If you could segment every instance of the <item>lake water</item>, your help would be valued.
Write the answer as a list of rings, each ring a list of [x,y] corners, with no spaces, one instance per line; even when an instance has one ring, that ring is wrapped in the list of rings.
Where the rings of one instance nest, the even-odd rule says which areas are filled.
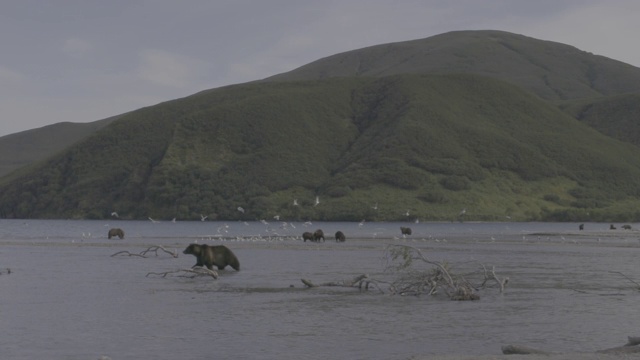
[[[592,351],[624,344],[627,336],[638,336],[640,290],[633,281],[640,283],[640,233],[635,230],[609,230],[609,224],[586,224],[583,232],[574,223],[359,223],[201,222],[0,220],[0,359],[97,359],[103,355],[114,359],[326,359],[402,359],[431,354],[500,354],[502,344],[520,344],[552,351]],[[375,279],[390,280],[395,275],[385,271],[384,249],[387,244],[410,245],[420,249],[431,260],[448,262],[459,274],[478,270],[481,264],[495,268],[497,274],[511,279],[504,293],[495,288],[480,290],[480,301],[453,302],[438,296],[401,296],[341,287],[303,288],[302,278],[318,283],[348,279],[364,273]],[[195,264],[195,257],[180,253],[191,242],[225,245],[234,251],[241,263],[241,271],[223,270],[217,280],[207,277],[156,276],[152,274],[188,268]],[[138,253],[155,244],[180,252],[176,259],[160,251],[157,257],[111,256],[120,251]],[[323,228],[328,240],[323,243],[302,242],[301,232]],[[124,228],[125,239],[106,239],[110,227]],[[339,229],[347,235],[346,243],[336,243],[331,236]],[[414,235],[402,238],[399,226],[411,226]]]

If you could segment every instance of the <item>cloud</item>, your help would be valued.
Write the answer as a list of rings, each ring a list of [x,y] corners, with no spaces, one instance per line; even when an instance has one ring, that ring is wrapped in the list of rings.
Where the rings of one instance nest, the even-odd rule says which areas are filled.
[[[201,83],[201,79],[207,76],[210,71],[211,66],[207,63],[203,61],[167,51],[154,49],[146,49],[139,52],[139,64],[137,74],[140,78],[155,84],[169,87],[182,88],[194,87]]]
[[[4,83],[11,82],[15,82],[19,81],[23,79],[23,75],[22,74],[7,67],[0,65],[0,80]]]
[[[89,52],[93,49],[93,45],[87,41],[75,37],[73,38],[69,38],[65,40],[62,48],[65,53],[73,57],[81,57]]]

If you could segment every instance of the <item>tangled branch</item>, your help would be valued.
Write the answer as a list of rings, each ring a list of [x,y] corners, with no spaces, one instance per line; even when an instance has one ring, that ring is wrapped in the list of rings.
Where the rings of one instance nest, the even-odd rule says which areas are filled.
[[[494,281],[500,286],[500,293],[504,292],[504,288],[508,282],[508,278],[500,279],[496,273],[493,266],[490,271],[482,264],[482,270],[475,273],[483,276],[483,282],[478,286],[474,286],[462,275],[453,274],[448,263],[433,261],[429,259],[417,248],[410,246],[393,244],[386,247],[385,254],[388,261],[385,270],[394,272],[397,276],[395,280],[391,282],[380,281],[363,274],[349,280],[316,284],[306,279],[300,279],[308,287],[332,286],[355,287],[362,289],[376,288],[384,294],[380,284],[387,284],[389,292],[393,295],[419,295],[424,294],[435,295],[442,291],[450,300],[479,300],[477,290],[487,287],[487,282]],[[434,266],[426,270],[417,270],[415,265],[416,261]]]
[[[435,295],[441,291],[453,300],[478,300],[479,296],[475,291],[485,287],[488,281],[493,280],[499,284],[502,293],[509,279],[501,279],[496,275],[494,267],[490,271],[482,264],[482,273],[484,280],[479,286],[474,286],[462,275],[453,274],[448,263],[430,260],[417,248],[406,245],[391,244],[386,247],[387,268],[402,274],[398,279],[391,283],[390,290],[392,294],[409,295],[418,295],[422,294]],[[416,270],[414,265],[416,260],[433,266],[430,270]]]
[[[156,246],[151,246],[145,250],[144,250],[139,253],[132,253],[128,251],[120,251],[113,254],[110,256],[112,257],[120,255],[136,256],[138,257],[147,258],[146,254],[150,252],[155,252],[156,258],[158,255],[158,251],[161,250],[175,258],[179,257],[177,251],[172,251],[168,250],[162,246],[158,245],[154,245]]]

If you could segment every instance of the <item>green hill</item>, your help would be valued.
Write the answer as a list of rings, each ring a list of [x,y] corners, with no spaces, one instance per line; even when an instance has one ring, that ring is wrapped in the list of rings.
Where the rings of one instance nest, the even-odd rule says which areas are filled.
[[[105,218],[114,210],[126,218],[198,219],[202,213],[213,219],[250,220],[270,218],[332,220],[438,220],[455,219],[462,208],[467,208],[467,219],[484,220],[523,219],[605,219],[639,215],[627,212],[627,204],[636,202],[640,193],[640,148],[606,137],[536,96],[504,82],[474,75],[400,75],[380,78],[337,78],[314,81],[245,84],[207,91],[185,98],[131,112],[30,172],[1,186],[0,209],[1,217],[37,218]],[[315,196],[320,197],[320,204],[314,205]]]
[[[108,218],[114,210],[127,219],[201,219],[248,220],[271,219],[277,215],[283,220],[479,220],[640,221],[640,184],[640,149],[637,142],[640,83],[640,69],[560,44],[497,31],[452,32],[426,39],[377,46],[328,57],[295,70],[262,81],[214,89],[114,117],[85,132],[57,143],[59,152],[41,162],[33,155],[30,165],[0,179],[0,218]],[[54,133],[43,127],[38,136]]]

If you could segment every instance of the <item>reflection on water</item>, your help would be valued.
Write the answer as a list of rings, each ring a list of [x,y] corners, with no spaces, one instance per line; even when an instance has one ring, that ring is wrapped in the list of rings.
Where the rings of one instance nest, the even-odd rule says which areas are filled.
[[[11,275],[0,275],[0,319],[5,334],[0,339],[0,359],[31,359],[40,357],[74,359],[96,359],[103,354],[115,359],[136,358],[166,359],[216,357],[300,359],[339,358],[368,359],[405,359],[418,354],[499,354],[501,345],[517,343],[557,351],[573,350],[588,351],[622,344],[628,335],[636,335],[638,314],[636,285],[619,273],[640,281],[636,260],[640,245],[636,231],[608,231],[608,224],[586,224],[586,231],[578,232],[576,224],[513,223],[485,224],[436,223],[412,224],[413,236],[401,238],[398,223],[339,223],[289,224],[186,222],[17,221],[0,220],[0,268],[11,268]],[[451,302],[438,297],[403,297],[334,287],[303,289],[301,277],[317,282],[348,279],[363,273],[382,279],[392,275],[384,272],[383,248],[391,242],[419,247],[431,260],[448,261],[459,273],[477,269],[479,263],[495,267],[499,275],[511,278],[505,295],[492,288],[482,291],[480,302]],[[153,244],[181,250],[193,241],[226,244],[240,259],[242,271],[224,270],[219,279],[145,276],[148,272],[161,272],[191,267],[196,262],[194,256],[110,257],[119,250],[138,252]],[[348,236],[346,242],[305,243],[300,238],[301,232],[321,228],[329,235],[340,229]],[[108,240],[105,235],[110,227],[122,227],[127,234],[124,240]]]

